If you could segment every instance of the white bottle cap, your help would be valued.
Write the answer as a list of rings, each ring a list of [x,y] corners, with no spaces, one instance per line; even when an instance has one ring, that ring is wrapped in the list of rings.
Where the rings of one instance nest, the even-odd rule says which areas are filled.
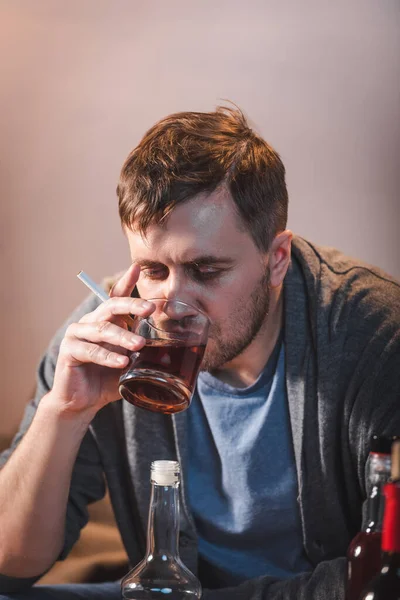
[[[151,467],[151,482],[159,485],[166,486],[173,485],[179,482],[180,476],[180,466],[179,462],[175,461],[161,460],[156,461],[152,462]]]

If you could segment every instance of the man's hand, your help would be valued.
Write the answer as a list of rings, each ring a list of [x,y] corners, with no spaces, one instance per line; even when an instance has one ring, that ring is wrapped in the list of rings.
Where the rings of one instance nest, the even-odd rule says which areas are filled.
[[[118,399],[118,382],[122,371],[129,363],[128,354],[141,349],[145,344],[144,338],[129,331],[122,316],[130,314],[140,316],[149,316],[156,306],[141,299],[129,297],[139,277],[139,267],[133,264],[111,290],[112,298],[98,307],[95,311],[86,315],[78,322],[70,325],[61,344],[55,374],[53,388],[51,394],[52,402],[58,402],[60,410],[73,413],[82,412],[96,414],[98,410],[110,402]]]

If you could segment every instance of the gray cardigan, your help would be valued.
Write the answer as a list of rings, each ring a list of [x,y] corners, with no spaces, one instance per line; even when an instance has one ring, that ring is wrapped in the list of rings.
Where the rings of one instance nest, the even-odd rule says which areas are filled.
[[[349,542],[361,526],[362,504],[366,496],[364,475],[370,437],[374,433],[393,435],[400,433],[400,284],[380,270],[344,256],[335,249],[318,247],[295,236],[290,267],[284,283],[286,370],[287,391],[299,490],[299,502],[305,551],[315,570],[288,580],[277,580],[266,575],[235,587],[218,590],[204,590],[204,600],[324,600],[344,599],[345,555]],[[143,558],[150,491],[149,472],[151,461],[162,458],[177,459],[181,462],[184,480],[187,453],[186,412],[171,416],[149,413],[119,400],[102,409],[95,417],[84,439],[74,468],[67,511],[64,549],[60,558],[65,558],[87,521],[87,504],[101,498],[105,491],[103,476],[107,481],[116,520],[132,566]],[[91,296],[77,310],[55,336],[39,367],[37,397],[28,405],[20,430],[9,449],[0,456],[0,465],[5,462],[29,426],[41,397],[51,388],[59,345],[67,325],[95,308],[99,301]],[[181,496],[180,550],[182,559],[193,572],[197,572],[197,547],[195,526],[183,484]],[[0,594],[20,590],[35,581],[0,576]]]

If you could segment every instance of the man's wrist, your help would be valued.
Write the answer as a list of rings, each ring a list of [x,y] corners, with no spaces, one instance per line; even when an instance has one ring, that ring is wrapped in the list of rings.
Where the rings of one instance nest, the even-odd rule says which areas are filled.
[[[42,398],[39,404],[37,413],[41,418],[46,419],[52,422],[56,422],[79,432],[84,435],[97,412],[97,409],[93,407],[80,411],[71,410],[65,402],[59,400],[59,399],[53,391],[50,391]]]

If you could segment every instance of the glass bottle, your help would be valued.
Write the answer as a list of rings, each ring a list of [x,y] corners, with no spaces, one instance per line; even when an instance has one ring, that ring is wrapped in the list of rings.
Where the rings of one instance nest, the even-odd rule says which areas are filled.
[[[362,593],[359,600],[400,600],[400,441],[393,443],[392,456],[392,472],[391,481],[385,485],[384,489],[385,499],[385,508],[382,537],[382,560],[380,573],[368,584]]]
[[[199,581],[182,562],[179,557],[179,500],[180,466],[177,461],[154,461],[151,465],[151,481],[152,485],[147,534],[147,547],[144,559],[125,576],[121,583],[122,595],[124,599],[135,600],[195,600],[201,598],[201,586]]]
[[[347,550],[347,562],[348,568],[347,575],[346,600],[358,600],[362,591],[373,576],[379,572],[381,564],[381,539],[384,498],[382,493],[383,487],[390,477],[391,461],[390,455],[392,440],[388,438],[373,436],[369,456],[369,468],[368,477],[370,485],[370,491],[367,503],[367,510],[362,529],[352,540]]]

